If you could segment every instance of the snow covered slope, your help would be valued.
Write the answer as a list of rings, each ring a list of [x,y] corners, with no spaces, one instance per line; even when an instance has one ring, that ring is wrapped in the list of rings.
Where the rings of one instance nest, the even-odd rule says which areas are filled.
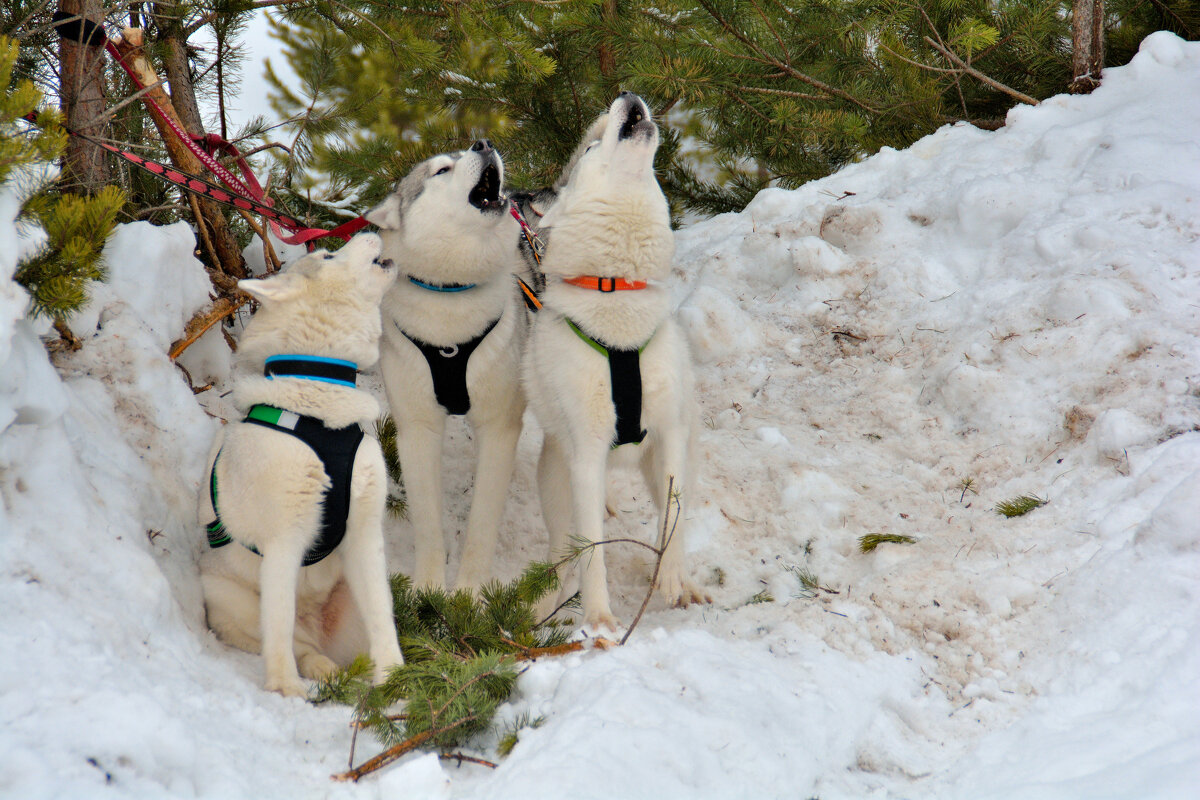
[[[0,287],[0,797],[451,797],[1192,798],[1200,785],[1200,298],[1200,47],[1160,32],[1128,67],[1108,70],[1098,92],[1013,110],[1003,131],[946,127],[903,152],[887,151],[798,191],[765,191],[746,209],[680,231],[676,278],[681,311],[699,366],[704,481],[688,522],[692,562],[715,604],[678,612],[654,605],[626,648],[532,664],[503,718],[543,717],[495,772],[413,756],[356,786],[330,783],[349,752],[348,714],[263,693],[257,658],[221,647],[205,629],[194,563],[202,542],[192,505],[214,424],[161,353],[205,295],[186,227],[126,226],[108,247],[113,276],[76,328],[88,338],[84,351],[49,362],[10,285]],[[540,432],[527,428],[502,534],[500,567],[509,578],[546,547],[532,477]],[[609,554],[616,612],[628,621],[636,610],[651,567],[635,548]],[[620,480],[614,534],[652,537],[650,502],[633,478]],[[468,483],[471,444],[464,426],[452,425],[447,490],[457,498]],[[0,192],[0,269],[12,271],[12,200]],[[1027,493],[1050,501],[1022,518],[1002,519],[994,504]],[[406,570],[413,556],[404,524],[391,530],[393,567]],[[898,533],[917,540],[860,553],[859,536]],[[215,346],[189,367],[223,376]],[[231,413],[217,389],[197,397],[212,413]],[[460,499],[448,511],[461,529],[466,507]],[[815,594],[800,585],[800,570],[817,577]]]

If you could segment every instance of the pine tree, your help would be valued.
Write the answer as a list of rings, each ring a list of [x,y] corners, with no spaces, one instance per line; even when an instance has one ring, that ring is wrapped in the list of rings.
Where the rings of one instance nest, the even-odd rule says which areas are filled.
[[[36,128],[18,120],[36,109],[43,96],[29,80],[12,83],[12,73],[18,57],[18,46],[0,35],[0,86],[6,88],[0,102],[0,185],[12,181],[23,198],[22,216],[37,222],[47,234],[47,241],[33,254],[19,263],[14,279],[31,293],[31,316],[49,315],[62,325],[66,317],[87,302],[87,283],[104,277],[100,265],[101,250],[114,225],[115,216],[125,202],[119,187],[104,187],[91,198],[52,191],[54,173],[48,164],[65,150],[67,140],[58,114],[50,111],[38,112]]]
[[[448,592],[434,589],[414,589],[406,576],[396,574],[392,579],[395,624],[405,660],[380,686],[370,686],[371,667],[365,658],[319,682],[314,702],[337,702],[355,707],[356,723],[371,730],[385,747],[408,741],[413,747],[444,748],[457,746],[489,727],[497,707],[508,699],[517,680],[516,659],[539,649],[559,647],[567,641],[568,628],[538,621],[533,607],[545,595],[558,588],[557,573],[547,564],[533,564],[516,580],[508,584],[491,583],[481,589],[478,597],[467,591]],[[403,714],[391,714],[392,707],[403,701]]]
[[[537,188],[551,183],[588,123],[623,87],[642,93],[666,122],[657,165],[662,185],[676,208],[711,213],[740,208],[765,185],[794,186],[824,176],[885,146],[904,147],[946,123],[964,121],[989,129],[1002,126],[1008,108],[1065,91],[1071,82],[1071,3],[1030,0],[808,0],[787,4],[772,0],[667,0],[651,3],[614,2],[413,3],[391,8],[366,1],[315,0],[288,6],[287,57],[306,84],[301,96],[277,87],[278,110],[303,116],[311,163],[334,181],[333,199],[355,196],[366,207],[419,158],[487,135],[505,155],[510,182],[518,188]],[[1163,26],[1195,39],[1197,0],[1110,0],[1105,18],[1110,66],[1125,62],[1144,35]]]

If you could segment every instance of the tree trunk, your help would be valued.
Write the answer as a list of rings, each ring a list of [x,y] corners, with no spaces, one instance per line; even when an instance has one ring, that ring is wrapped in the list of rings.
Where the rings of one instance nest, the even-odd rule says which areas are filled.
[[[104,89],[105,53],[101,43],[82,44],[81,39],[87,39],[87,33],[77,24],[69,27],[78,33],[71,39],[61,37],[59,46],[61,107],[68,127],[73,130],[99,137],[103,136],[104,122],[98,121],[106,107]],[[60,186],[79,195],[92,193],[108,183],[110,176],[106,152],[101,148],[79,137],[71,137],[68,142],[64,163],[64,178]],[[96,24],[104,22],[101,0],[61,0],[58,11],[72,15],[79,15]]]
[[[181,126],[192,136],[204,136],[204,128],[188,62],[186,39],[182,21],[177,18],[178,8],[172,5],[162,9],[155,3],[154,12],[155,23],[160,32],[160,40],[165,46],[163,65],[171,92],[170,103],[163,107],[173,109]],[[227,274],[237,278],[247,277],[245,263],[227,218],[219,205],[205,198],[197,198],[200,211],[196,224],[206,226],[214,249],[213,257],[219,262],[215,266]],[[197,160],[188,152],[186,157],[191,163],[187,165],[177,159],[173,150],[172,161],[187,171],[197,174],[202,168]],[[170,142],[174,137],[164,133],[164,141]]]
[[[1104,65],[1104,0],[1074,0],[1072,16],[1072,81],[1069,88],[1072,93],[1085,94],[1094,90],[1100,83],[1101,71]]]

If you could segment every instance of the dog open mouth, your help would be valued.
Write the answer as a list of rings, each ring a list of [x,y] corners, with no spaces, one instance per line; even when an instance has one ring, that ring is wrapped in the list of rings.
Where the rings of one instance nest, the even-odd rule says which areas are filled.
[[[640,103],[631,103],[626,117],[619,130],[618,140],[626,140],[638,135],[649,137],[653,133],[654,123],[648,116]]]
[[[503,210],[505,202],[500,199],[500,172],[495,163],[488,163],[484,168],[479,180],[468,195],[468,202],[483,212],[497,212]]]

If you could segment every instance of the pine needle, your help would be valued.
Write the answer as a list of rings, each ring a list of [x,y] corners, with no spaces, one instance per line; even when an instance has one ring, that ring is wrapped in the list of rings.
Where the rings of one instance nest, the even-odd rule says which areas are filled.
[[[875,533],[862,536],[858,539],[859,548],[862,553],[870,553],[883,543],[912,544],[916,542],[915,538],[906,535],[885,533]]]
[[[995,507],[995,511],[1006,518],[1010,518],[1022,516],[1039,507],[1049,502],[1031,493],[997,503]]]

